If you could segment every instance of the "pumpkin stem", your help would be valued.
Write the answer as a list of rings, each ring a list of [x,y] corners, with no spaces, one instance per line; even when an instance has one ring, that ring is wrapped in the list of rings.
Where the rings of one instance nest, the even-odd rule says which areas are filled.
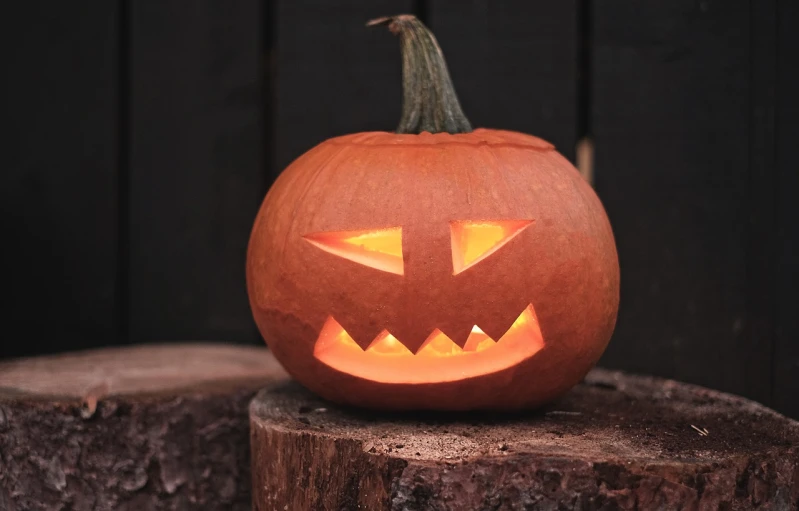
[[[398,15],[375,19],[367,23],[367,26],[386,25],[392,33],[400,37],[403,66],[403,104],[400,122],[396,133],[417,134],[424,132],[437,133],[445,132],[451,134],[472,132],[472,127],[462,110],[453,86],[443,54],[434,36],[424,24],[413,15]]]

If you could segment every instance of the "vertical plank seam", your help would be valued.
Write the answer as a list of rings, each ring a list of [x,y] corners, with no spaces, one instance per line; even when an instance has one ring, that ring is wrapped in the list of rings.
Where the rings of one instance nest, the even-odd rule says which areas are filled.
[[[771,242],[769,257],[770,279],[771,277],[769,303],[770,327],[769,331],[770,339],[770,386],[769,405],[774,405],[776,400],[778,376],[777,357],[777,344],[779,340],[777,333],[778,317],[777,302],[777,285],[779,272],[777,264],[779,257],[776,240],[778,234],[779,222],[777,213],[778,209],[779,172],[777,156],[777,110],[779,99],[777,88],[779,58],[778,54],[779,48],[779,0],[773,0],[773,25],[771,29],[774,39],[772,46],[774,62],[771,78],[772,95],[771,100],[772,111],[771,116],[772,129],[771,158],[771,169],[773,186],[771,192],[770,228]]]
[[[262,184],[261,198],[263,198],[280,172],[274,157],[274,148],[276,144],[275,131],[276,78],[278,73],[276,55],[277,26],[276,5],[279,0],[261,0],[261,59],[259,75],[262,84],[261,91],[261,109],[264,144],[264,152],[262,164],[265,178]]]
[[[262,202],[280,171],[275,160],[275,147],[276,79],[277,75],[276,62],[277,18],[276,14],[277,10],[276,5],[278,0],[260,0],[259,4],[260,34],[260,54],[258,75],[260,83],[260,119],[263,141],[263,148],[261,166],[263,179],[258,199]],[[256,324],[252,321],[251,332],[253,342],[258,343],[263,342]],[[260,208],[260,204],[256,204],[256,210]]]
[[[129,190],[130,180],[130,135],[131,131],[130,100],[131,89],[130,54],[130,31],[129,0],[118,0],[118,19],[117,102],[117,254],[115,295],[116,333],[118,341],[127,344],[130,338],[129,325],[129,302],[130,238],[129,234],[130,204]]]
[[[586,180],[593,185],[595,178],[593,174],[593,161],[595,146],[592,122],[592,82],[593,34],[592,27],[593,21],[592,0],[576,0],[575,8],[576,16],[577,38],[576,45],[577,53],[575,57],[577,61],[576,107],[575,134],[575,165]]]
[[[767,406],[774,403],[776,382],[776,334],[775,329],[776,307],[775,297],[776,287],[776,271],[774,263],[777,255],[775,242],[776,216],[776,156],[775,131],[776,125],[774,88],[776,83],[776,31],[777,27],[776,0],[749,0],[749,29],[750,33],[749,56],[749,173],[748,202],[752,209],[748,222],[746,266],[746,317],[747,330],[746,341],[750,350],[763,342],[768,342],[767,364],[768,380]],[[763,30],[769,24],[768,30]]]
[[[781,259],[777,243],[782,223],[778,213],[780,197],[779,193],[781,182],[781,170],[779,166],[778,139],[778,113],[780,94],[779,86],[780,46],[781,42],[780,33],[780,0],[774,0],[774,22],[773,31],[775,39],[773,47],[774,55],[773,100],[773,138],[772,151],[773,179],[772,202],[773,206],[771,222],[772,232],[774,239],[769,259],[774,263],[772,273],[773,284],[771,289],[770,308],[772,323],[771,333],[770,386],[770,405],[774,406],[778,405],[778,387],[780,380],[780,365],[778,360],[780,337],[779,329],[780,319],[779,308],[777,304],[779,278],[782,270],[779,263]]]
[[[799,354],[797,340],[799,336],[794,310],[799,302],[794,291],[799,288],[796,270],[798,263],[795,248],[799,239],[795,226],[799,217],[799,211],[792,196],[796,188],[795,169],[788,163],[794,139],[799,133],[796,123],[791,123],[797,104],[792,94],[797,68],[788,64],[788,56],[794,55],[799,47],[799,39],[791,29],[795,24],[799,11],[792,4],[793,0],[777,0],[775,15],[776,21],[776,43],[775,47],[776,77],[774,92],[775,122],[774,144],[775,154],[775,241],[776,270],[774,295],[775,319],[774,336],[775,340],[772,365],[773,403],[777,410],[799,420],[799,402],[796,398],[799,381],[793,377],[799,369]]]
[[[593,45],[591,25],[592,21],[591,0],[578,0],[576,9],[578,33],[577,50],[578,69],[577,106],[577,140],[592,136],[591,95],[592,72],[591,63]]]

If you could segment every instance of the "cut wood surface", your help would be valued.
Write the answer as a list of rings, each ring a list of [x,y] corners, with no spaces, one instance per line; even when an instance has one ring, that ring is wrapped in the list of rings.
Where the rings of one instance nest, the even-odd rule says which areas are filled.
[[[747,399],[674,381],[597,369],[561,400],[533,413],[508,415],[486,414],[385,414],[334,407],[292,382],[275,383],[259,393],[250,406],[252,445],[254,510],[265,511],[276,509],[460,510],[465,509],[752,509],[796,509],[799,505],[799,424]]]
[[[266,349],[216,344],[176,344],[117,348],[0,362],[0,510],[107,510],[250,509],[250,468],[248,442],[247,405],[258,389],[286,375]]]

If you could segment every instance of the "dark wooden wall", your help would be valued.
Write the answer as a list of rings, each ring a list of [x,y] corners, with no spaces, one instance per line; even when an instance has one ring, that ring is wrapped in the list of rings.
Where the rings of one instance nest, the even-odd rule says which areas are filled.
[[[240,0],[232,3],[215,0],[88,0],[84,2],[31,1],[11,3],[3,16],[5,108],[4,167],[0,181],[6,267],[3,357],[135,342],[208,339],[260,343],[248,309],[244,279],[244,257],[251,221],[271,181],[291,160],[324,138],[355,131],[393,129],[400,111],[400,71],[397,41],[383,30],[365,29],[365,20],[387,14],[414,11],[434,29],[443,47],[463,106],[475,125],[531,132],[551,141],[573,161],[580,139],[593,141],[593,180],[615,228],[622,267],[622,301],[617,331],[602,363],[607,366],[672,377],[746,395],[799,418],[798,212],[799,169],[791,152],[799,134],[796,85],[799,81],[799,8],[794,0],[499,0]]]

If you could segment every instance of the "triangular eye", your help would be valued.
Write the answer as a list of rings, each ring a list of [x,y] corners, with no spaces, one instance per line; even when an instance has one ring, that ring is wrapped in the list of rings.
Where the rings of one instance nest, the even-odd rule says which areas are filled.
[[[303,236],[306,240],[324,251],[379,270],[402,275],[404,274],[402,247],[402,237],[401,226],[382,229],[355,231],[323,232],[310,234]]]
[[[496,251],[531,224],[533,220],[501,220],[497,221],[450,221],[453,268],[453,274],[457,274],[479,262]]]

